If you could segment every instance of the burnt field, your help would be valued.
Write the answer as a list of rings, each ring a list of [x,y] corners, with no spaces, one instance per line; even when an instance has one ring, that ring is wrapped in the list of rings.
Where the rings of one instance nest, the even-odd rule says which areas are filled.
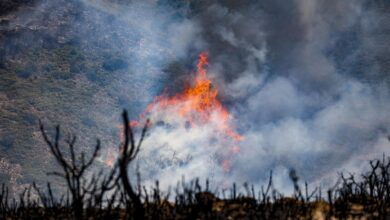
[[[131,127],[126,110],[123,114],[123,142],[119,147],[121,153],[109,171],[102,171],[95,172],[91,175],[90,169],[93,165],[101,149],[99,140],[96,145],[93,152],[77,154],[76,137],[70,137],[65,140],[61,140],[61,132],[58,125],[54,132],[45,130],[44,125],[40,123],[40,129],[44,140],[54,157],[62,169],[53,172],[47,171],[47,175],[59,177],[64,184],[64,193],[53,190],[57,187],[48,182],[46,186],[39,186],[33,182],[18,195],[12,196],[7,187],[3,183],[0,196],[0,213],[2,219],[51,219],[55,218],[64,219],[357,219],[385,219],[389,218],[390,198],[390,158],[384,156],[380,159],[372,160],[367,163],[368,171],[358,176],[351,174],[339,174],[338,182],[333,187],[326,189],[317,188],[309,189],[307,183],[301,183],[295,170],[290,170],[291,185],[295,192],[291,195],[284,195],[273,186],[272,170],[269,175],[268,184],[256,190],[253,185],[247,184],[240,186],[233,184],[230,188],[219,190],[209,188],[209,182],[202,183],[197,179],[188,182],[182,181],[170,191],[161,191],[157,180],[154,187],[148,189],[139,182],[142,171],[134,175],[129,175],[128,168],[137,156],[150,125],[147,121],[137,136]]]

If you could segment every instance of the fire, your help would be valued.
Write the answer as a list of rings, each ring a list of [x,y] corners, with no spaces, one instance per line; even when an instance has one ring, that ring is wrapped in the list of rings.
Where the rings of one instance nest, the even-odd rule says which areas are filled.
[[[146,107],[145,111],[140,116],[140,120],[136,121],[131,121],[130,125],[134,127],[140,126],[142,119],[149,118],[154,122],[164,119],[169,121],[168,117],[175,118],[179,118],[179,120],[192,127],[207,125],[212,124],[214,131],[225,138],[227,145],[226,151],[222,153],[224,155],[220,164],[225,171],[230,171],[230,160],[233,154],[239,153],[240,149],[237,145],[238,141],[244,140],[242,136],[235,132],[231,123],[231,115],[218,99],[218,88],[216,88],[208,77],[206,67],[208,64],[208,59],[207,54],[204,52],[199,55],[196,74],[194,81],[191,86],[185,88],[183,92],[170,97],[166,95],[157,96],[154,101]]]
[[[177,116],[187,120],[192,126],[206,124],[212,121],[218,121],[219,126],[218,131],[224,133],[233,139],[239,141],[243,139],[243,137],[234,131],[230,123],[231,115],[218,99],[218,90],[207,76],[207,72],[205,67],[208,63],[208,59],[207,54],[204,52],[199,55],[199,60],[197,66],[197,72],[194,84],[193,86],[186,88],[184,92],[174,95],[173,97],[159,96],[153,102],[147,106],[146,110],[141,114],[141,118],[145,118],[149,113],[155,110],[162,111],[169,108],[174,109]],[[134,126],[139,124],[138,121],[133,121],[130,123]]]

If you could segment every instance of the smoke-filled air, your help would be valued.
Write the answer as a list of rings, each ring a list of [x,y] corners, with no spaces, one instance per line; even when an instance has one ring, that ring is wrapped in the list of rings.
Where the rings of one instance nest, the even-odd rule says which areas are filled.
[[[126,139],[121,114],[124,109],[128,110],[129,124],[136,140],[141,137],[143,128],[147,130],[137,156],[129,165],[129,175],[140,177],[131,179],[131,183],[152,187],[158,179],[161,190],[167,191],[182,181],[198,178],[203,184],[207,179],[210,188],[221,190],[228,189],[235,182],[238,186],[248,182],[256,187],[267,184],[272,170],[273,186],[287,195],[295,190],[291,182],[292,171],[311,187],[327,188],[336,185],[340,172],[359,173],[367,171],[367,161],[390,154],[390,3],[385,0],[181,0],[5,0],[0,5],[0,181],[8,186],[14,195],[33,182],[43,186],[50,178],[49,172],[61,170],[42,137],[39,124],[44,124],[50,138],[54,135],[55,127],[59,123],[64,144],[73,135],[77,136],[76,153],[83,151],[91,153],[97,138],[102,144],[92,169],[86,171],[88,178],[92,178],[95,171],[112,169],[124,151],[121,145]],[[53,178],[58,184],[57,192],[64,190],[60,180]]]

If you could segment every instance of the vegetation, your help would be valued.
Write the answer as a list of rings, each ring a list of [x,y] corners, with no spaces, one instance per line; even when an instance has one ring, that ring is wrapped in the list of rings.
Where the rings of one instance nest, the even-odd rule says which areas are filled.
[[[273,187],[271,171],[267,186],[256,192],[253,186],[245,185],[243,194],[234,183],[230,191],[222,191],[222,199],[217,196],[219,192],[212,191],[207,181],[203,188],[197,179],[187,183],[183,182],[177,186],[172,201],[170,192],[161,192],[158,180],[153,188],[149,191],[131,176],[128,171],[129,165],[136,157],[140,149],[148,127],[148,121],[143,128],[138,142],[129,124],[127,112],[123,111],[124,141],[120,146],[120,156],[109,172],[101,171],[88,175],[90,169],[100,151],[100,141],[97,142],[89,158],[84,151],[78,154],[75,148],[76,136],[70,137],[62,141],[60,135],[60,126],[56,127],[52,140],[40,122],[40,129],[44,140],[62,170],[48,173],[62,179],[66,184],[66,193],[62,195],[54,191],[51,183],[47,183],[46,190],[39,187],[34,183],[25,188],[18,198],[10,198],[8,188],[3,184],[0,192],[0,218],[5,219],[106,219],[289,219],[329,219],[334,217],[342,219],[358,217],[385,219],[388,215],[390,204],[390,158],[370,161],[370,171],[359,176],[340,174],[340,182],[333,188],[328,190],[324,199],[319,188],[309,191],[307,182],[304,186],[304,191],[298,182],[298,178],[294,169],[289,172],[295,190],[291,197],[284,196]],[[65,143],[68,147],[63,147],[61,143]]]
[[[106,27],[105,22],[101,22],[96,18],[105,18],[106,14],[91,8],[83,7],[82,1],[71,1],[1,0],[0,6],[0,124],[4,129],[0,129],[0,159],[6,166],[0,167],[1,182],[8,186],[12,195],[19,194],[23,187],[35,181],[37,186],[44,186],[47,178],[43,168],[56,166],[56,162],[43,143],[37,124],[39,118],[45,122],[50,121],[54,123],[62,122],[66,132],[85,135],[78,140],[79,150],[87,150],[88,145],[95,136],[104,137],[101,141],[110,146],[117,146],[114,139],[118,134],[117,128],[112,128],[112,122],[116,123],[117,114],[112,115],[108,112],[118,112],[132,104],[130,100],[140,100],[151,86],[143,76],[136,76],[128,73],[126,55],[129,43],[124,41],[128,36],[123,33],[122,28],[113,28],[103,31]],[[52,186],[62,186],[62,182],[57,178],[50,179]],[[21,167],[20,172],[15,174],[9,171],[7,167]],[[141,102],[138,108],[143,108],[145,100]],[[114,36],[120,36],[120,39],[112,40]],[[115,61],[114,57],[121,57],[120,61]],[[115,68],[111,70],[106,70],[105,66]],[[16,184],[11,183],[10,179],[14,180]],[[141,110],[131,109],[135,112]],[[129,87],[129,83],[135,86]],[[89,109],[95,109],[92,113]],[[33,15],[38,12],[38,16]]]

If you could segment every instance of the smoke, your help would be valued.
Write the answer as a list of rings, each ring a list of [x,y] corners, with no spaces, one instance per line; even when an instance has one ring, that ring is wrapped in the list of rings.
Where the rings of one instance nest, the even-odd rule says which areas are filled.
[[[337,171],[346,170],[357,171],[366,160],[380,156],[383,152],[388,153],[387,137],[389,125],[387,114],[389,107],[387,100],[389,96],[386,68],[389,64],[385,59],[381,62],[372,57],[388,57],[381,48],[366,50],[367,41],[373,47],[383,45],[383,39],[389,39],[389,32],[383,29],[386,25],[383,12],[377,12],[385,9],[382,3],[370,5],[363,1],[342,2],[338,1],[264,1],[235,8],[223,3],[210,6],[212,16],[201,16],[204,23],[213,24],[217,8],[221,11],[225,10],[227,19],[220,19],[214,27],[207,26],[208,30],[225,30],[209,34],[205,39],[211,39],[207,45],[217,45],[213,51],[218,72],[224,79],[223,85],[226,99],[233,103],[232,108],[238,124],[241,125],[246,139],[242,146],[242,150],[235,160],[233,178],[256,183],[266,178],[268,169],[275,169],[284,177],[280,185],[287,182],[287,169],[294,168],[302,178],[310,182],[328,182],[335,177]],[[375,35],[371,29],[373,20],[380,21],[375,27]],[[250,53],[251,48],[261,48],[262,53]],[[237,47],[236,41],[227,39],[242,39],[244,43]],[[233,24],[229,22],[229,18],[239,23]],[[365,66],[366,71],[361,69],[362,62]],[[211,65],[215,64],[211,55]],[[257,19],[256,25],[251,24]]]
[[[198,39],[203,47],[197,50],[206,49],[210,55],[209,73],[220,90],[220,97],[233,113],[236,125],[245,139],[240,145],[242,150],[232,158],[232,170],[228,173],[216,172],[211,175],[212,165],[207,165],[205,155],[214,155],[206,146],[209,145],[191,136],[198,137],[198,132],[190,133],[176,130],[172,132],[151,134],[158,140],[169,137],[166,142],[173,145],[188,146],[194,156],[192,160],[193,166],[173,166],[153,176],[171,183],[187,173],[193,173],[202,178],[215,178],[217,182],[246,181],[260,185],[267,177],[269,170],[273,169],[279,186],[286,190],[289,183],[287,174],[289,169],[296,169],[301,178],[313,184],[324,184],[328,187],[336,178],[337,172],[344,171],[358,172],[362,170],[366,161],[390,152],[387,139],[389,124],[388,114],[390,106],[387,101],[389,97],[387,70],[389,55],[386,51],[385,39],[389,39],[388,23],[385,18],[389,5],[380,1],[369,3],[365,1],[297,1],[248,1],[244,4],[236,4],[232,1],[191,2],[188,17],[190,21],[199,24],[201,35]],[[215,143],[217,152],[227,150]],[[184,141],[193,139],[198,146],[190,147],[192,141]],[[163,152],[170,152],[165,148],[161,148]],[[205,135],[203,140],[208,140],[209,136]]]
[[[207,51],[209,55],[208,75],[219,90],[218,97],[231,113],[231,123],[245,139],[239,143],[240,152],[230,158],[231,168],[228,173],[221,168],[221,156],[227,152],[226,143],[212,132],[213,124],[189,129],[173,119],[171,115],[164,115],[170,123],[163,123],[153,128],[146,140],[137,164],[146,184],[151,184],[158,178],[164,188],[175,184],[182,176],[213,180],[216,185],[224,186],[233,181],[252,183],[258,185],[266,181],[270,170],[274,170],[276,185],[285,190],[289,190],[288,170],[295,169],[300,177],[312,184],[332,184],[338,171],[346,170],[359,173],[367,160],[389,153],[387,137],[390,128],[389,79],[387,72],[389,68],[389,46],[390,34],[388,14],[390,7],[386,1],[377,0],[373,1],[359,0],[346,1],[328,0],[288,0],[236,1],[232,0],[210,1],[129,1],[85,0],[72,2],[62,8],[57,1],[41,1],[32,13],[24,13],[10,26],[43,27],[52,29],[43,41],[34,41],[33,45],[47,46],[49,38],[54,45],[70,44],[97,56],[90,56],[109,70],[119,66],[114,75],[106,75],[93,65],[88,66],[89,75],[104,75],[98,83],[99,87],[87,87],[100,95],[93,96],[93,104],[85,105],[80,113],[92,112],[101,125],[108,126],[114,112],[119,114],[121,108],[129,108],[135,120],[146,106],[167,87],[169,95],[179,91],[192,79],[198,54],[202,51]],[[112,55],[118,56],[121,62],[111,60]],[[10,45],[5,54],[13,53]],[[67,25],[62,25],[59,21],[67,21]],[[30,34],[18,38],[28,39]],[[67,16],[74,12],[79,16]]]

